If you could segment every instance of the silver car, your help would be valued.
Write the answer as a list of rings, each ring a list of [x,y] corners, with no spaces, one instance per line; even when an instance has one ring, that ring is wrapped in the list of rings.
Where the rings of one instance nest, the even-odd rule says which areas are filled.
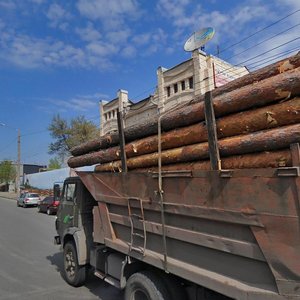
[[[25,208],[29,206],[37,206],[39,201],[40,201],[40,197],[39,194],[35,193],[23,193],[17,200],[17,205],[18,207],[21,206]]]

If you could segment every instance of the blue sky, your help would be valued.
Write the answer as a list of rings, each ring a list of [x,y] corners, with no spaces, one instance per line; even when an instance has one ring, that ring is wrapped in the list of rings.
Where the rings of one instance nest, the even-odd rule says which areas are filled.
[[[15,128],[21,128],[21,159],[23,163],[47,164],[50,157],[47,152],[51,138],[47,129],[55,113],[68,120],[81,114],[99,125],[99,115],[98,102],[115,98],[119,88],[129,90],[129,98],[135,101],[143,99],[154,91],[156,84],[156,71],[159,66],[169,68],[189,58],[190,54],[183,51],[183,43],[195,31],[205,27],[214,27],[216,34],[206,47],[206,53],[215,54],[218,46],[220,50],[220,57],[234,64],[243,63],[251,70],[262,66],[262,58],[266,61],[281,55],[290,55],[300,48],[300,11],[300,0],[248,0],[244,1],[222,0],[205,0],[201,1],[187,0],[71,0],[67,1],[41,0],[0,0],[0,122],[7,126],[0,126],[0,160],[6,159],[17,160],[17,133]],[[260,30],[259,34],[251,35]]]

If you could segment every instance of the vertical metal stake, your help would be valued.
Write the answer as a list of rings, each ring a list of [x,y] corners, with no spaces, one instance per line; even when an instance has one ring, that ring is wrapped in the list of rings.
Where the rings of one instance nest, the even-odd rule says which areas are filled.
[[[206,124],[208,132],[208,137],[209,151],[211,166],[212,170],[221,170],[221,162],[219,152],[217,135],[216,126],[215,116],[213,107],[212,96],[212,92],[210,91],[205,93],[205,116]]]
[[[300,165],[300,150],[299,143],[294,143],[296,144],[291,144],[290,146],[292,159],[292,163],[293,167],[299,167]]]
[[[119,135],[119,139],[121,155],[122,171],[123,172],[127,173],[128,169],[127,168],[126,154],[125,149],[125,138],[124,133],[123,120],[121,112],[118,111],[117,114],[118,129]]]
[[[160,199],[161,216],[162,230],[163,246],[164,264],[164,268],[165,272],[168,272],[167,249],[166,233],[165,222],[164,202],[162,178],[162,166],[161,151],[162,153],[161,144],[161,120],[162,116],[160,113],[158,120],[158,174],[159,172],[158,181],[158,191]]]

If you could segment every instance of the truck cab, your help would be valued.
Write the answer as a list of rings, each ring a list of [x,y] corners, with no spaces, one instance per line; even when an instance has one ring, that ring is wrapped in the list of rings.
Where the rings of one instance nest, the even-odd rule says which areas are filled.
[[[69,284],[76,286],[80,286],[85,280],[88,262],[89,263],[91,247],[93,242],[92,234],[93,230],[93,216],[92,212],[93,208],[97,203],[82,183],[79,177],[70,177],[65,180],[60,199],[60,205],[57,213],[56,226],[56,230],[58,234],[55,238],[55,243],[61,245],[64,251],[64,264],[65,278]],[[72,265],[76,260],[76,271]],[[76,273],[80,273],[82,276],[76,276]]]

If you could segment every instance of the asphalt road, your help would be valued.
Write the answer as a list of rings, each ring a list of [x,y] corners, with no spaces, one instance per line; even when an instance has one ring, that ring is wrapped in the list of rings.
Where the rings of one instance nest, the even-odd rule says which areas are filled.
[[[14,200],[0,198],[0,300],[12,299],[33,300],[49,299],[53,300],[68,299],[86,299],[119,300],[123,299],[123,294],[117,289],[94,277],[89,280],[85,286],[78,288],[73,288],[66,283],[61,276],[60,272],[62,265],[62,256],[58,246],[53,244],[55,216],[49,216],[45,214],[38,214],[36,208],[17,208]]]

